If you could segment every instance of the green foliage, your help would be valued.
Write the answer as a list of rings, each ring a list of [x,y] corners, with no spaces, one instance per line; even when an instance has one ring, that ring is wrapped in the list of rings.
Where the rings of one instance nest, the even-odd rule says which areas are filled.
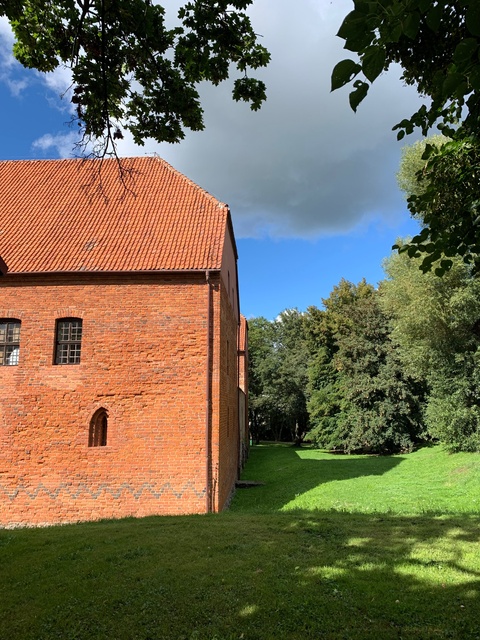
[[[442,135],[438,134],[417,141],[411,145],[407,145],[402,148],[400,166],[396,177],[398,185],[405,194],[406,198],[424,192],[426,186],[423,180],[423,171],[426,167],[427,159],[423,157],[427,144],[432,146],[439,147],[450,139]]]
[[[73,81],[73,96],[78,122],[84,134],[84,142],[101,140],[100,155],[115,147],[115,140],[123,137],[122,129],[129,130],[137,144],[143,144],[148,137],[160,141],[176,142],[184,138],[184,128],[198,130],[203,128],[203,114],[196,85],[203,80],[217,85],[228,78],[234,67],[241,75],[234,82],[233,97],[250,103],[252,109],[258,109],[266,97],[264,83],[248,76],[248,70],[266,66],[270,56],[264,47],[258,44],[257,37],[248,17],[244,11],[254,0],[203,0],[199,2],[188,2],[178,11],[179,25],[173,28],[166,28],[164,6],[148,0],[87,0],[81,1],[63,0],[47,3],[40,0],[3,0],[0,4],[0,14],[10,21],[16,38],[14,49],[15,56],[24,66],[47,72],[64,65],[71,69]]]
[[[363,280],[357,286],[343,279],[323,301],[324,309],[310,307],[304,315],[295,310],[285,311],[272,323],[260,318],[250,322],[251,350],[250,396],[252,433],[280,440],[288,433],[291,439],[301,440],[308,425],[307,439],[318,448],[349,452],[387,453],[412,450],[418,444],[428,439],[441,442],[449,452],[480,450],[480,279],[473,277],[471,268],[458,258],[452,259],[452,266],[441,279],[432,272],[423,273],[418,267],[419,260],[401,253],[392,255],[385,265],[388,277],[377,290]]]
[[[408,205],[413,216],[419,218],[424,226],[423,230],[409,242],[393,246],[411,257],[423,257],[419,267],[424,271],[430,271],[435,263],[435,274],[441,276],[453,266],[452,256],[460,255],[466,264],[471,264],[474,273],[480,272],[480,143],[472,139],[446,141],[441,147],[427,141],[423,155],[424,167],[417,175],[417,185],[409,183],[410,190]]]
[[[393,126],[399,140],[419,127],[424,135],[435,125],[452,140],[441,145],[427,143],[423,156],[425,163],[418,175],[418,184],[414,184],[411,174],[403,185],[409,191],[408,206],[411,214],[422,221],[424,229],[409,242],[392,247],[404,251],[411,257],[424,256],[419,267],[426,272],[435,267],[436,275],[441,276],[452,267],[451,257],[459,254],[476,272],[480,272],[479,211],[480,110],[480,12],[478,0],[387,0],[381,3],[368,0],[354,0],[354,9],[345,18],[337,35],[345,41],[344,47],[357,55],[358,60],[347,59],[337,63],[332,74],[332,91],[353,82],[349,100],[354,112],[367,94],[371,83],[394,63],[401,65],[403,82],[416,87],[420,95],[427,99],[417,112]],[[411,166],[413,158],[403,161]]]
[[[274,389],[274,383],[276,367],[276,361],[274,357],[274,349],[275,337],[273,324],[263,317],[249,319],[248,344],[249,353],[248,364],[249,406],[250,428],[253,439],[257,442],[264,438],[272,419],[276,412],[276,397]]]
[[[340,372],[340,384],[343,393],[342,410],[339,419],[338,435],[346,452],[365,451],[380,453],[411,450],[421,435],[421,385],[416,384],[403,370],[399,355],[390,338],[389,319],[381,309],[378,292],[371,296],[357,301],[350,310],[351,326],[344,325],[337,338],[338,351],[334,359]]]
[[[424,135],[438,120],[444,133],[450,135],[454,132],[453,125],[461,119],[465,132],[469,135],[477,135],[479,131],[478,115],[480,107],[480,37],[478,0],[387,0],[381,3],[368,0],[354,0],[354,8],[345,18],[337,35],[345,41],[344,48],[356,54],[358,61],[346,59],[336,65],[332,74],[332,91],[353,81],[353,90],[350,94],[350,102],[354,111],[367,94],[370,84],[393,63],[399,63],[402,69],[402,79],[407,84],[416,86],[420,95],[431,99],[415,113],[394,126],[398,131],[399,139],[412,132],[415,127],[420,127]],[[361,72],[366,80],[355,79]]]
[[[480,398],[477,390],[480,383],[480,374],[477,367],[468,367],[471,376],[452,375],[443,370],[439,371],[426,408],[426,423],[432,436],[445,444],[446,449],[451,452],[480,452]]]
[[[309,308],[305,317],[306,338],[310,354],[308,369],[308,408],[311,427],[307,437],[317,446],[328,449],[343,448],[343,440],[339,433],[339,419],[341,414],[343,391],[340,381],[340,374],[334,359],[338,349],[337,339],[343,325],[348,330],[351,326],[350,310],[357,300],[370,297],[373,293],[373,287],[362,280],[357,286],[343,279],[333,289],[329,297],[322,300],[325,309],[321,310],[313,306]]]
[[[252,436],[257,442],[261,439],[290,440],[300,444],[306,431],[308,420],[305,395],[307,380],[306,368],[307,360],[303,323],[303,316],[295,309],[283,311],[274,322],[270,322],[264,318],[256,318],[249,320],[249,401],[250,421]]]
[[[458,258],[453,260],[452,268],[440,279],[432,273],[422,273],[418,268],[419,258],[409,259],[405,254],[393,255],[385,266],[390,279],[382,284],[382,300],[385,308],[393,319],[392,339],[398,348],[404,369],[414,378],[425,383],[428,389],[425,412],[425,425],[431,437],[439,439],[450,451],[480,451],[480,397],[478,390],[480,379],[478,364],[479,356],[480,282],[472,277],[471,270]]]
[[[306,322],[312,355],[309,364],[309,397],[308,406],[312,427],[307,436],[316,446],[331,449],[341,449],[348,452],[356,451],[385,452],[411,449],[420,436],[420,403],[421,387],[403,373],[400,361],[390,339],[389,318],[382,312],[376,290],[364,280],[357,285],[342,280],[333,290],[329,298],[324,300],[325,312],[311,307]]]

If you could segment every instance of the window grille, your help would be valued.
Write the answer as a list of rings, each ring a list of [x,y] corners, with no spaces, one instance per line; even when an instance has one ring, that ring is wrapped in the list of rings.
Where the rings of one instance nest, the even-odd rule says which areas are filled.
[[[56,336],[56,347],[55,364],[80,364],[82,332],[82,320],[77,318],[62,319],[57,321]]]
[[[21,323],[19,320],[7,319],[5,320],[0,320],[0,366],[18,365],[19,361],[20,337],[20,331]]]

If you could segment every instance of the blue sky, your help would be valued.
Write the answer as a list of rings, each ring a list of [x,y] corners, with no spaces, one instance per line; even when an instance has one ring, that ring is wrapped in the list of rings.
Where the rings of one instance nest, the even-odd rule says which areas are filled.
[[[246,105],[232,103],[228,82],[218,88],[202,87],[206,131],[188,134],[183,142],[175,146],[147,141],[144,147],[136,147],[128,137],[120,144],[120,155],[129,156],[155,152],[219,199],[230,204],[237,238],[242,312],[248,317],[263,315],[272,320],[284,308],[318,306],[342,277],[355,283],[364,277],[374,285],[383,278],[382,263],[396,239],[416,232],[416,224],[409,218],[404,199],[394,181],[402,149],[390,127],[419,108],[416,92],[401,85],[396,69],[377,81],[356,115],[348,108],[348,91],[329,92],[329,77],[334,64],[347,55],[335,33],[352,4],[350,0],[296,0],[294,11],[290,0],[256,0],[251,11],[252,22],[272,54],[272,64],[260,74],[267,84],[268,100],[260,112],[252,113]],[[73,156],[77,132],[68,126],[70,111],[68,99],[59,97],[69,85],[68,70],[44,76],[23,69],[11,59],[11,36],[5,22],[0,22],[0,98],[3,104],[1,159],[55,158]]]

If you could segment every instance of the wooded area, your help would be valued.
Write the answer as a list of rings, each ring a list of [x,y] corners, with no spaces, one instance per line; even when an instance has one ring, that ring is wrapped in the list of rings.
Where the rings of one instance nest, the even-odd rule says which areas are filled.
[[[324,302],[323,310],[311,305],[304,314],[296,310],[285,310],[272,322],[262,318],[249,319],[250,379],[250,414],[253,438],[300,441],[306,437],[321,448],[351,452],[388,453],[411,450],[421,442],[442,442],[449,451],[480,451],[480,376],[478,366],[480,355],[480,283],[472,274],[471,269],[458,258],[453,259],[452,267],[441,279],[432,272],[423,273],[418,267],[419,259],[404,254],[393,254],[385,265],[387,277],[376,289],[364,280],[355,285],[342,279]]]

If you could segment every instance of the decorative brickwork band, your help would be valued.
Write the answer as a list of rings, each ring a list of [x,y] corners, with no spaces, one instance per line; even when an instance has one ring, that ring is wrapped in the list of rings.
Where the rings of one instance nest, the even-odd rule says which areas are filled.
[[[124,492],[131,494],[137,501],[145,493],[149,493],[154,499],[159,499],[165,494],[169,493],[180,501],[188,492],[192,493],[199,499],[204,497],[206,492],[205,488],[199,491],[195,487],[193,483],[189,481],[180,489],[176,490],[170,483],[166,483],[158,488],[149,483],[144,483],[137,488],[133,485],[125,482],[118,486],[113,485],[106,483],[101,484],[95,489],[83,483],[79,484],[76,488],[66,483],[62,483],[56,487],[50,489],[40,482],[35,488],[30,488],[22,485],[9,489],[0,484],[0,491],[12,502],[23,492],[28,498],[33,500],[37,498],[42,492],[52,499],[57,499],[62,492],[66,496],[75,500],[82,496],[87,495],[96,500],[103,494],[109,494],[114,500],[119,500]]]

